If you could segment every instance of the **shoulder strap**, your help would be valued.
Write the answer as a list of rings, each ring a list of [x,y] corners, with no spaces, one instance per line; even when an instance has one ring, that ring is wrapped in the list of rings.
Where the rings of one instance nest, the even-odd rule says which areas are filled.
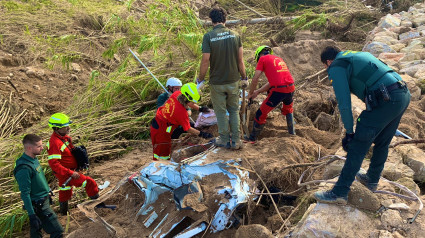
[[[29,168],[33,173],[34,171],[34,169],[30,166],[26,164],[22,164],[18,165],[17,167],[15,167],[13,171],[15,177],[18,170],[18,168],[24,166],[22,167],[26,167]],[[32,179],[32,175],[31,173],[31,177]]]

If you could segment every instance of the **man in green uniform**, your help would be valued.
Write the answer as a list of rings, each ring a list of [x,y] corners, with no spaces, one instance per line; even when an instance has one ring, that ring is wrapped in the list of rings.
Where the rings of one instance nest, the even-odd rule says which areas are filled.
[[[219,137],[216,141],[216,146],[226,147],[234,149],[240,149],[242,145],[240,138],[239,97],[239,75],[243,81],[242,86],[246,86],[247,80],[243,58],[243,50],[240,37],[234,32],[225,27],[227,12],[222,8],[213,8],[209,15],[213,24],[213,30],[205,34],[203,38],[202,49],[202,57],[199,77],[197,81],[198,85],[202,85],[209,66],[210,68],[210,80],[211,98],[214,110],[217,116]],[[229,114],[229,121],[226,118],[226,110]],[[229,128],[229,122],[230,120],[230,131]]]
[[[15,165],[14,174],[19,186],[19,190],[21,191],[21,197],[24,203],[24,207],[28,214],[30,221],[30,238],[42,237],[41,228],[53,238],[63,237],[63,228],[59,222],[55,213],[50,207],[49,200],[49,193],[50,189],[47,182],[42,168],[36,156],[41,154],[43,147],[41,138],[39,136],[32,134],[28,134],[23,138],[24,152],[22,156],[17,160]]]
[[[400,76],[380,60],[367,52],[346,51],[342,52],[337,47],[327,47],[321,54],[321,60],[325,65],[337,99],[342,121],[346,130],[346,135],[342,141],[342,145],[347,154],[347,158],[338,180],[334,187],[328,191],[318,191],[314,195],[318,202],[339,204],[343,205],[347,203],[347,196],[351,185],[355,178],[372,191],[376,191],[379,179],[388,155],[388,147],[397,129],[403,114],[410,103],[410,93]],[[351,99],[350,92],[365,102],[366,108],[357,119],[356,130],[353,130],[353,117],[351,109]],[[367,173],[359,171],[363,160],[373,142],[375,144]]]

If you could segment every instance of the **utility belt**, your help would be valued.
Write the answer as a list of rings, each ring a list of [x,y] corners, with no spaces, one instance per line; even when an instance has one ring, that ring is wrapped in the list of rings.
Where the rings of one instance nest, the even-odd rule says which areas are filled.
[[[294,85],[294,83],[292,83],[288,85],[273,86],[270,87],[272,88],[283,88],[290,87]]]
[[[52,204],[52,200],[50,196],[48,195],[44,197],[37,200],[32,201],[32,203],[33,209],[36,214],[40,214],[43,208],[44,204],[47,198],[48,199],[49,199],[50,204]],[[25,206],[22,207],[26,210]]]
[[[403,81],[397,81],[397,82],[387,86],[381,83],[378,87],[380,88],[372,91],[368,91],[367,90],[365,99],[366,109],[368,111],[372,111],[372,109],[378,106],[382,102],[387,102],[391,100],[390,93],[391,92],[398,89],[406,89],[407,87],[405,82]]]

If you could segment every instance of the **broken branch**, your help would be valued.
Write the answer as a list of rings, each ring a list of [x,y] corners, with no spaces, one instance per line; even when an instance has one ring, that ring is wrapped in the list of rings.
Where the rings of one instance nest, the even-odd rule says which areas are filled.
[[[425,139],[414,139],[410,140],[397,142],[389,146],[392,148],[394,148],[396,146],[404,144],[412,144],[425,143]]]

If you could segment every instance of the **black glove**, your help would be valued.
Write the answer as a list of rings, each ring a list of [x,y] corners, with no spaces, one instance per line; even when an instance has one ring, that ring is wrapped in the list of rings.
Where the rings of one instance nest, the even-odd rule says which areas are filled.
[[[206,113],[210,111],[211,110],[207,107],[202,106],[199,108],[199,112],[201,112]]]
[[[207,139],[211,138],[214,136],[211,134],[206,132],[200,131],[199,135],[197,136]]]
[[[42,226],[41,220],[34,214],[33,214],[29,216],[30,224],[31,227],[36,230],[40,230],[41,228],[41,224]]]
[[[346,135],[342,140],[342,145],[343,149],[347,152],[348,150],[348,146],[349,142],[353,140],[354,136],[354,133],[348,134],[350,133],[346,133]]]

